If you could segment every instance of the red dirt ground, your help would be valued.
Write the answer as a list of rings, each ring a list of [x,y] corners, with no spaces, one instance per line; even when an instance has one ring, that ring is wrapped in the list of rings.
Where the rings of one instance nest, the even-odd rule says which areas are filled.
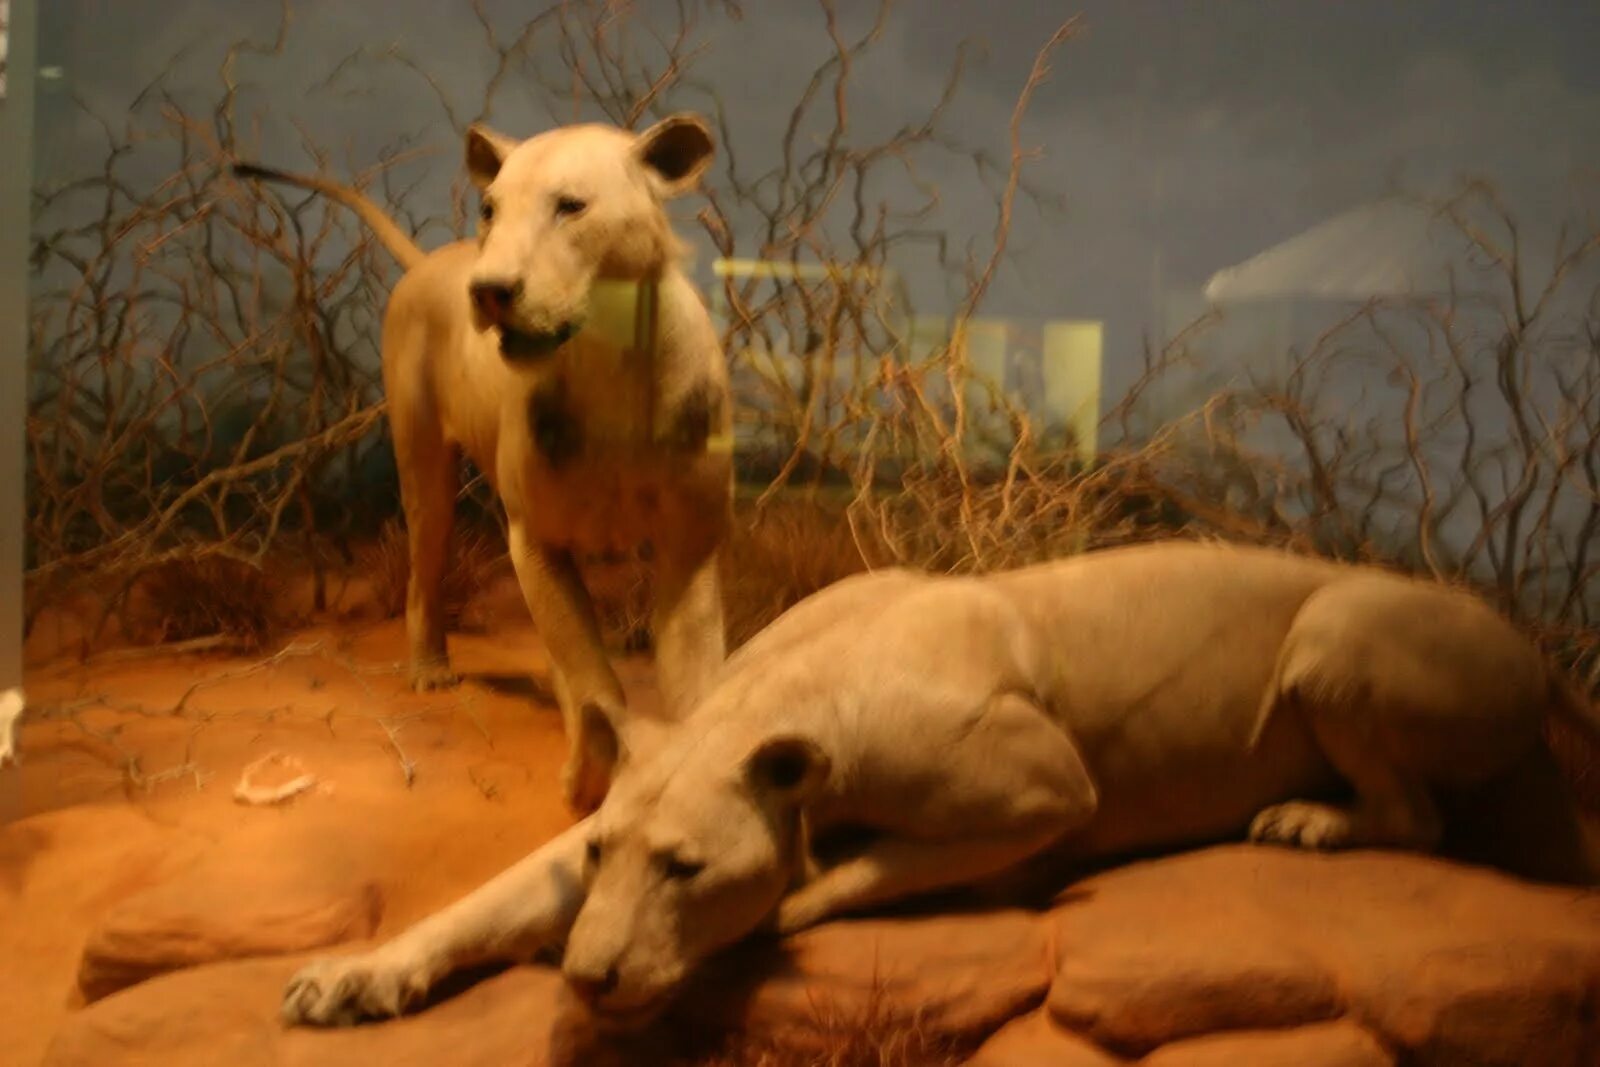
[[[380,937],[385,937],[477,885],[570,823],[557,786],[565,746],[558,711],[548,693],[546,660],[514,585],[501,584],[482,599],[495,623],[483,633],[451,635],[455,664],[468,680],[456,691],[417,696],[405,684],[403,622],[375,621],[358,588],[346,588],[321,623],[277,642],[271,659],[161,654],[84,660],[55,651],[72,636],[69,627],[40,624],[31,637],[26,685],[30,708],[19,734],[21,763],[0,771],[0,1033],[0,1062],[32,1066],[77,998],[75,975],[86,933],[115,902],[199,865],[248,877],[316,872],[317,880],[360,875],[387,887]],[[298,757],[326,786],[275,808],[236,803],[232,792],[244,766],[274,749]],[[632,701],[646,707],[654,698],[647,658],[631,657],[618,662]]]

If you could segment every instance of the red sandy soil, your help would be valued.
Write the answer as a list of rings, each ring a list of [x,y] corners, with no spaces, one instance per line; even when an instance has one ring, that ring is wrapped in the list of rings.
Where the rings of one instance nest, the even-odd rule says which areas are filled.
[[[26,684],[30,707],[19,733],[21,764],[0,770],[0,1027],[0,1063],[35,1065],[66,1014],[80,1002],[74,979],[87,931],[117,902],[198,865],[249,879],[374,880],[386,888],[380,939],[471,889],[570,823],[557,784],[565,747],[558,710],[549,694],[547,661],[513,584],[501,584],[483,598],[495,625],[451,638],[455,665],[468,679],[458,690],[418,696],[405,683],[403,622],[374,620],[357,589],[346,588],[320,623],[277,641],[264,658],[160,653],[84,660],[54,652],[71,631],[45,622],[31,636]],[[325,785],[278,807],[255,807],[235,802],[232,791],[244,767],[275,749],[298,758]],[[618,662],[631,699],[646,707],[653,698],[648,660],[633,656]]]

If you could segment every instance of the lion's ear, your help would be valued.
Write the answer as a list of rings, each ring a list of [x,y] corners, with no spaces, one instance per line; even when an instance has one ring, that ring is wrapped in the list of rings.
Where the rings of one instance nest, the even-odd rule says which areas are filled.
[[[745,761],[745,772],[747,780],[758,795],[786,805],[799,804],[811,798],[827,780],[831,769],[831,759],[820,746],[808,738],[797,735],[781,735],[764,740]]]
[[[663,197],[674,197],[684,194],[694,187],[711,164],[715,151],[715,145],[709,128],[701,117],[693,113],[681,112],[666,117],[638,135],[634,150]]]
[[[480,124],[475,123],[468,128],[465,143],[465,157],[469,175],[475,186],[481,190],[486,189],[496,178],[506,158],[520,142]]]

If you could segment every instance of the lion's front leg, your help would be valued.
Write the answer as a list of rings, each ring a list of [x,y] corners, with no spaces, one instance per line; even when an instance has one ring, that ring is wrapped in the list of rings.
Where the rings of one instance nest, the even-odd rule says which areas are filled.
[[[585,815],[598,808],[608,788],[615,758],[614,748],[593,734],[595,724],[600,721],[618,722],[626,706],[624,691],[606,653],[594,608],[572,553],[544,545],[531,538],[523,521],[513,516],[509,527],[508,548],[527,605],[550,656],[568,744],[568,759],[562,774],[563,796],[571,809]]]
[[[778,933],[791,933],[845,913],[909,898],[917,894],[969,884],[1003,871],[1035,854],[1060,837],[1070,823],[1040,822],[1036,827],[988,836],[942,841],[895,837],[879,839],[860,854],[821,870],[816,877],[790,892],[779,905],[775,923]]]
[[[583,901],[582,869],[587,819],[559,835],[475,891],[370,951],[314,959],[289,980],[280,1011],[286,1024],[349,1025],[362,1019],[394,1017],[418,1006],[437,983],[451,973],[486,962],[525,960],[565,940]]]
[[[973,885],[1002,873],[1088,823],[1098,808],[1098,792],[1073,739],[1056,726],[1033,699],[1013,691],[993,695],[974,718],[960,725],[961,742],[929,753],[926,767],[894,779],[886,775],[873,807],[896,813],[897,824],[855,854],[821,870],[781,901],[775,919],[779,932],[791,932],[836,915],[942,889]]]
[[[672,719],[684,718],[702,698],[726,656],[724,616],[716,550],[693,552],[681,546],[664,546],[659,552],[656,602],[654,612],[655,659],[664,703]]]

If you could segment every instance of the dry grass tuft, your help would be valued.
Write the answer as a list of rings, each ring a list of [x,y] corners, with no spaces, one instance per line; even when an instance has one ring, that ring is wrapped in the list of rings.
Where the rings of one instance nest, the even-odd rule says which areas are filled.
[[[841,579],[868,569],[840,510],[808,500],[793,499],[773,503],[758,515],[739,513],[721,556],[722,590],[729,648],[736,648],[800,600]],[[621,555],[586,561],[585,576],[608,647],[625,652],[648,652],[652,647],[651,614],[655,593],[654,571],[645,553]]]
[[[219,556],[169,561],[149,570],[136,581],[127,602],[125,621],[128,634],[139,643],[161,644],[217,637],[243,651],[256,651],[268,645],[277,631],[287,623],[279,596],[265,570],[251,564]]]
[[[952,1067],[965,1061],[971,1050],[963,1053],[931,1038],[912,1023],[886,1020],[880,1023],[838,1027],[817,1035],[815,1044],[808,1042],[804,1047],[746,1038],[731,1038],[721,1051],[693,1061],[694,1067]],[[682,1067],[689,1067],[690,1061],[683,1061]]]
[[[442,593],[447,627],[453,630],[462,628],[468,607],[509,564],[504,542],[496,530],[458,525],[451,542],[449,563],[444,577]],[[409,565],[407,535],[401,520],[391,520],[385,524],[376,541],[357,551],[358,565],[371,581],[373,599],[385,618],[399,617],[405,610]]]
[[[973,1047],[930,1031],[914,1014],[909,1015],[891,999],[880,979],[876,976],[864,1000],[844,1006],[816,996],[811,999],[809,1018],[800,1030],[781,1039],[737,1033],[725,1035],[708,1048],[703,1047],[691,1058],[679,1059],[678,1067],[898,1067],[953,1067],[971,1056]]]
[[[722,575],[729,648],[738,647],[799,601],[833,583],[869,568],[869,560],[864,558],[841,511],[810,500],[794,499],[773,502],[757,516],[738,516],[723,555]]]

